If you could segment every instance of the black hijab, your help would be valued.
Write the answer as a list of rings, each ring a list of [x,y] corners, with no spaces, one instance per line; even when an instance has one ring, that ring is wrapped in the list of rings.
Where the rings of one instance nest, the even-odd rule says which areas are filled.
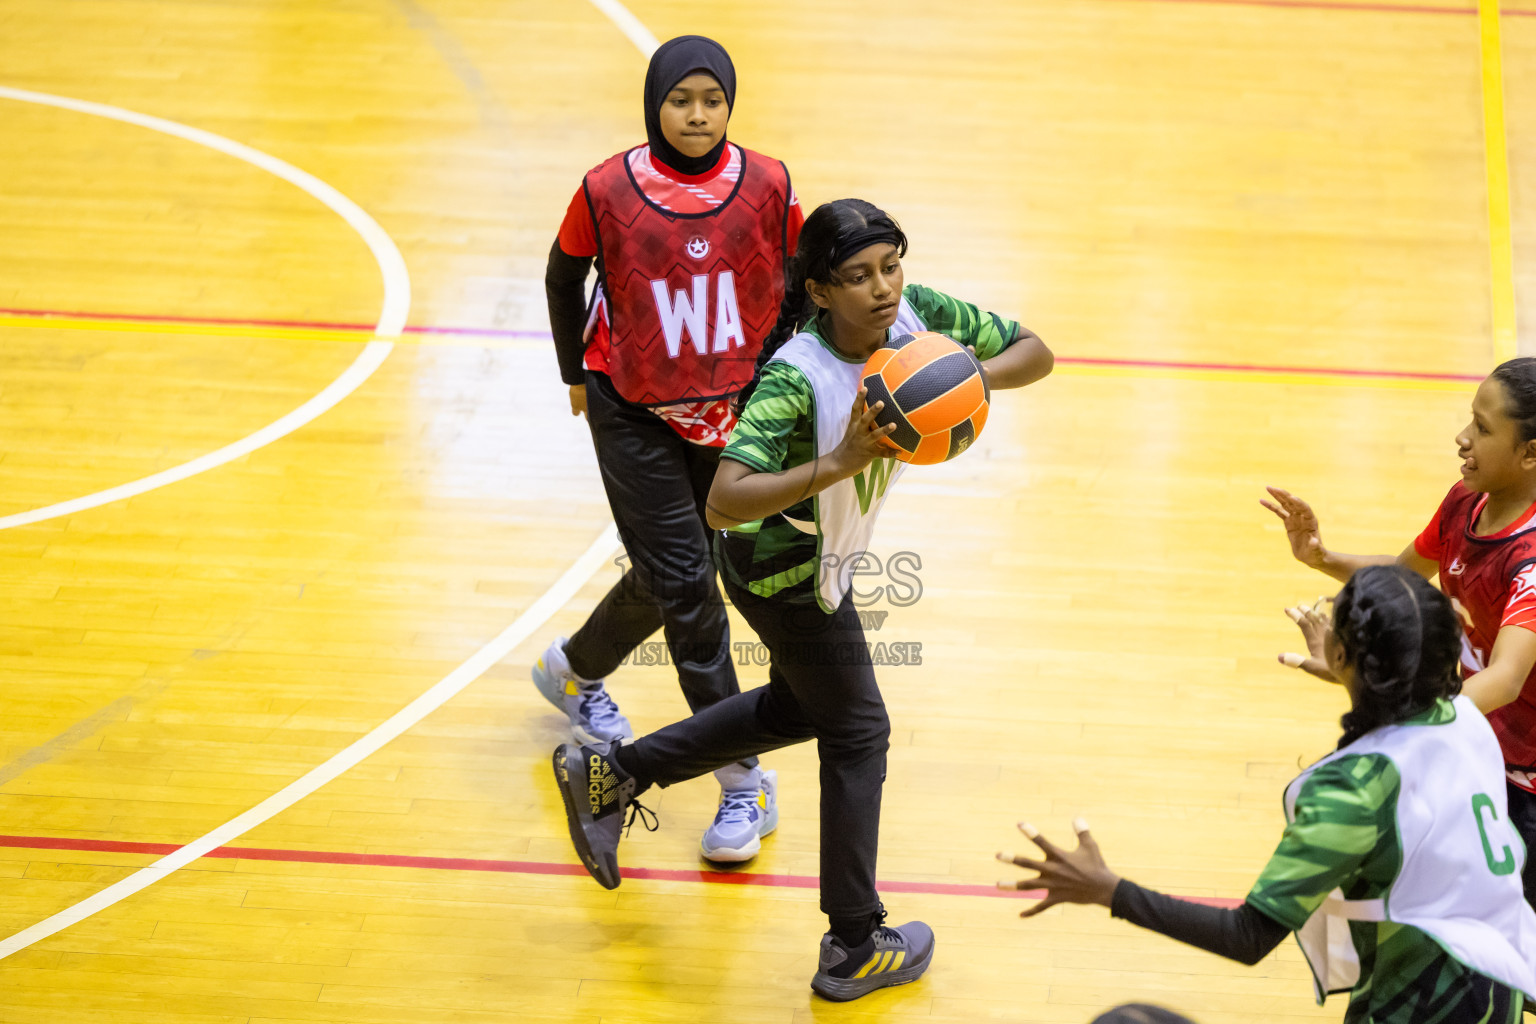
[[[724,134],[716,146],[701,157],[688,157],[666,141],[661,128],[659,111],[668,94],[680,81],[697,72],[704,72],[715,78],[724,92],[728,108],[733,112],[736,81],[734,66],[728,54],[720,44],[703,36],[688,35],[672,39],[662,44],[651,57],[644,84],[645,122],[648,140],[653,156],[668,167],[684,175],[698,175],[710,170],[719,159],[726,143]]]

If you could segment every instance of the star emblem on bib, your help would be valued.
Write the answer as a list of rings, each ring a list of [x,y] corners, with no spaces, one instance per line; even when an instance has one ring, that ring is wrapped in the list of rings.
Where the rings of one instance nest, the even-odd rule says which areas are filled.
[[[699,236],[695,236],[686,243],[685,250],[688,256],[696,260],[700,260],[707,256],[710,250],[710,246],[707,240]]]

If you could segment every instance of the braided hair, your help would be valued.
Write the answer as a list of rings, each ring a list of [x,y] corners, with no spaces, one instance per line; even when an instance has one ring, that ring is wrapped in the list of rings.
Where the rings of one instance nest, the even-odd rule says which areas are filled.
[[[1354,674],[1354,706],[1340,719],[1344,731],[1338,747],[1348,745],[1376,728],[1402,722],[1429,709],[1438,699],[1451,697],[1460,691],[1461,682],[1457,672],[1462,631],[1449,599],[1419,574],[1397,565],[1376,565],[1357,570],[1338,595],[1334,604],[1333,635]]]
[[[807,280],[830,285],[837,282],[836,266],[870,245],[885,242],[896,245],[899,257],[907,252],[907,238],[895,220],[871,203],[858,199],[843,199],[822,204],[807,217],[801,229],[795,253],[786,266],[784,292],[777,321],[765,339],[756,361],[753,376],[732,401],[738,416],[745,407],[773,355],[815,315],[816,308],[806,288]]]

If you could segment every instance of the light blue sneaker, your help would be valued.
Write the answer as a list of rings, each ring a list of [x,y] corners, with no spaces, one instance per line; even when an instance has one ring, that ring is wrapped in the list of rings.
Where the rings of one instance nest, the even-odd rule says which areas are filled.
[[[633,742],[634,734],[631,725],[604,689],[603,680],[583,680],[573,674],[564,652],[566,637],[558,637],[532,667],[532,679],[539,692],[553,705],[568,717],[574,734],[580,744],[599,745],[616,741],[624,743]]]
[[[753,859],[761,849],[761,838],[776,830],[779,816],[776,799],[776,771],[733,764],[714,772],[722,787],[718,813],[701,840],[701,855],[710,862],[739,863]]]

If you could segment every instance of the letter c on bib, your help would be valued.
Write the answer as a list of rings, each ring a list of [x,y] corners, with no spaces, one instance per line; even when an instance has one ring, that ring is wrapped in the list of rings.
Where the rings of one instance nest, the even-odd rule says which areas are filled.
[[[1490,797],[1482,793],[1476,793],[1472,799],[1472,810],[1478,826],[1484,854],[1490,871],[1496,876],[1510,875],[1515,871],[1516,859],[1510,846],[1505,845],[1502,850],[1502,856],[1496,861],[1483,813],[1486,809],[1490,821],[1496,822],[1499,820]]]

